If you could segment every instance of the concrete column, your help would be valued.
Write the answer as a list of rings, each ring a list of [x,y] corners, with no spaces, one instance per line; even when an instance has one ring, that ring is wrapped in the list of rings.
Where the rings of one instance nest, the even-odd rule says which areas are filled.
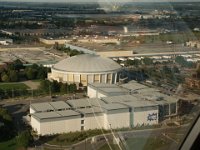
[[[115,73],[115,79],[114,84],[116,84],[117,80],[117,73]]]
[[[171,104],[169,104],[169,115],[171,115]]]
[[[176,102],[176,116],[178,113],[178,102]]]
[[[112,80],[114,75],[115,74],[111,73],[111,77],[110,84],[112,84]]]
[[[72,82],[75,82],[74,78],[75,79],[74,74],[73,73],[72,78],[73,76]]]
[[[94,77],[95,75],[93,73],[92,79],[92,83],[94,83]]]
[[[99,83],[101,83],[101,74],[99,74]]]
[[[107,83],[107,74],[105,74],[105,83]]]

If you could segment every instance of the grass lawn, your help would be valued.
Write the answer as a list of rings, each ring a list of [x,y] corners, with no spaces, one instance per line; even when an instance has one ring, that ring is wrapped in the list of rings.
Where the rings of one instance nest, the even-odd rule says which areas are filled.
[[[0,89],[5,90],[19,89],[28,89],[29,87],[23,83],[0,83]]]
[[[19,150],[17,149],[22,150],[24,149],[18,145],[17,144],[15,140],[15,138],[12,139],[8,141],[2,142],[0,142],[0,150]]]
[[[100,150],[110,150],[110,146],[109,148],[108,144],[106,144],[99,149]],[[119,150],[121,149],[117,146],[119,145],[110,144],[110,145],[112,149],[113,150]]]
[[[161,138],[162,137],[158,137],[152,138],[154,137],[146,138],[140,137],[138,138],[131,138],[126,141],[126,143],[129,148],[130,149],[134,147],[134,149],[138,150],[143,149],[153,150],[158,149],[164,147],[166,147],[171,144],[170,142],[166,140]]]
[[[100,130],[87,130],[89,131],[81,132],[75,132],[63,134],[57,135],[52,137],[52,138],[50,137],[47,143],[49,144],[56,145],[64,145],[62,146],[66,145],[65,146],[74,144],[84,140],[85,139],[89,137],[93,137],[93,136],[102,134],[102,131]],[[104,133],[108,133],[110,131],[104,131]]]

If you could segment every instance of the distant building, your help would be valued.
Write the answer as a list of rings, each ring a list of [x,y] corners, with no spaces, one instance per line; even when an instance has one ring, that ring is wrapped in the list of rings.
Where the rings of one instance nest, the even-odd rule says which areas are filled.
[[[186,46],[196,48],[200,48],[200,41],[188,41],[190,42],[186,42]]]
[[[89,83],[107,83],[114,84],[116,83],[118,79],[119,73],[121,70],[121,66],[119,65],[111,59],[98,56],[99,55],[89,54],[81,54],[83,55],[79,55],[68,58],[61,61],[54,65],[51,69],[51,73],[48,74],[48,79],[51,80],[57,80],[58,82],[75,83],[82,83],[85,87]]]
[[[200,80],[198,79],[190,78],[186,78],[185,80],[185,84],[191,88],[200,88]]]
[[[0,45],[8,45],[13,44],[13,40],[11,39],[0,39]]]

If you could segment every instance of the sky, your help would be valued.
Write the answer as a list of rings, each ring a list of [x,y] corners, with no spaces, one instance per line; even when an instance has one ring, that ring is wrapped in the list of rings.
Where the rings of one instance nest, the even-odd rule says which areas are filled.
[[[4,1],[5,2],[108,2],[106,3],[113,2],[200,2],[200,0],[0,0],[0,2]]]

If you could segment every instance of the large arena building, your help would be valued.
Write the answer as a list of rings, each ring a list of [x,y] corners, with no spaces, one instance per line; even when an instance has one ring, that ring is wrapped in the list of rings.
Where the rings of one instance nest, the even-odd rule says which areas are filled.
[[[61,61],[56,64],[52,67],[51,72],[52,73],[48,74],[48,79],[53,80],[57,80],[58,82],[77,83],[82,83],[85,87],[89,83],[107,83],[114,84],[116,83],[118,78],[118,74],[122,67],[112,60],[108,58],[103,57],[93,54],[82,54],[84,55],[79,55],[68,58]]]

